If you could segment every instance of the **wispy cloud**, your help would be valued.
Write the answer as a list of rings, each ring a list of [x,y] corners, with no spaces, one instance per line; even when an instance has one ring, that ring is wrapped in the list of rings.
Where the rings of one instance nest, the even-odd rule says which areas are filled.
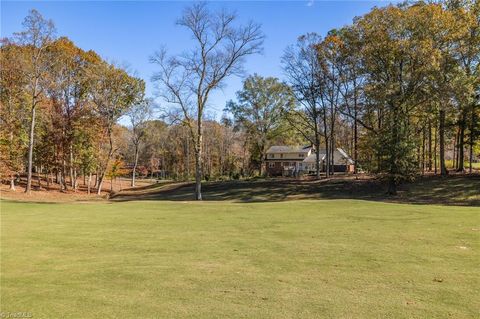
[[[310,7],[314,5],[315,1],[316,0],[309,0],[306,5],[306,6]]]

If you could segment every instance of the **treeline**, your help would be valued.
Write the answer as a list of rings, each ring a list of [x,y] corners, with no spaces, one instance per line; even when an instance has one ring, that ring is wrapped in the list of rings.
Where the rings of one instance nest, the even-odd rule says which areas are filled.
[[[170,72],[153,78],[160,83],[165,101],[180,105],[179,112],[172,117],[182,122],[183,128],[176,127],[177,141],[183,141],[174,148],[179,152],[171,158],[171,170],[178,176],[188,178],[194,174],[192,159],[199,151],[202,176],[218,178],[223,176],[263,174],[265,154],[269,146],[276,144],[308,144],[327,151],[326,176],[333,174],[333,150],[340,146],[351,154],[356,164],[355,169],[379,174],[389,180],[389,192],[394,194],[398,183],[428,171],[444,175],[448,174],[447,161],[459,172],[465,171],[465,162],[469,162],[469,171],[472,172],[473,162],[478,161],[480,130],[480,2],[450,2],[437,3],[418,3],[376,8],[366,15],[356,18],[352,25],[330,31],[325,37],[312,33],[299,37],[298,41],[286,49],[281,62],[286,75],[286,82],[254,74],[246,78],[235,99],[226,104],[227,118],[220,123],[208,120],[204,126],[194,117],[203,110],[203,105],[193,103],[195,114],[189,105],[182,105],[182,98],[191,98],[191,94],[172,79],[178,65],[178,56],[168,61],[163,51],[154,62]],[[209,17],[208,11],[203,5],[191,7],[184,17],[195,16]],[[197,21],[189,27],[196,35],[204,24]],[[215,68],[207,63],[203,68],[214,73]],[[320,177],[321,160],[317,160],[317,176]],[[232,161],[227,170],[223,164],[228,157]],[[195,57],[202,56],[203,43]],[[192,57],[191,64],[201,64]],[[184,79],[185,73],[180,73],[178,79]],[[201,79],[189,74],[193,81]],[[202,134],[195,132],[200,126]]]
[[[31,192],[33,171],[39,179],[44,175],[48,185],[54,181],[61,185],[61,189],[77,189],[77,176],[88,176],[88,193],[93,186],[100,193],[104,179],[118,151],[114,142],[115,136],[121,129],[116,122],[133,105],[141,103],[144,98],[144,81],[130,75],[123,69],[103,60],[94,51],[83,51],[67,38],[55,38],[55,29],[52,21],[46,20],[36,11],[32,10],[23,23],[24,31],[15,34],[11,39],[3,39],[0,51],[1,70],[0,113],[1,127],[0,131],[1,177],[9,180],[11,188],[15,188],[15,179],[23,173],[27,175],[26,192]],[[92,173],[96,176],[94,186],[91,182]]]
[[[205,120],[203,128],[203,152],[202,156],[203,168],[202,172],[204,180],[220,180],[237,179],[259,175],[263,158],[258,147],[258,140],[234,124],[232,120],[225,116],[219,121],[213,119]],[[145,178],[183,180],[191,180],[195,175],[195,153],[188,128],[184,125],[176,123],[168,125],[163,120],[149,120],[143,126],[145,132],[140,139],[138,161],[136,167],[136,172]],[[131,139],[129,131],[125,129],[122,144],[128,146],[120,151],[122,160],[127,164],[131,163],[127,175],[132,172],[135,165],[135,146]],[[269,136],[268,142],[272,144],[299,144],[305,142],[295,131],[291,129],[282,132],[275,136]]]
[[[343,137],[346,127],[351,127],[352,153],[358,168],[384,175],[389,181],[389,192],[394,194],[398,183],[427,170],[444,175],[448,173],[445,160],[447,149],[453,144],[453,158],[456,170],[461,172],[465,170],[464,163],[468,159],[471,173],[474,154],[478,154],[478,142],[480,129],[480,1],[450,1],[438,3],[426,3],[422,2],[375,8],[365,15],[355,19],[352,25],[330,31],[324,39],[315,34],[308,34],[299,38],[298,43],[288,48],[282,61],[293,93],[301,107],[287,111],[286,118],[313,145],[326,147],[328,159]]]
[[[271,143],[269,139],[288,128],[294,128],[306,142],[318,149],[326,149],[326,176],[332,175],[333,150],[341,146],[351,154],[355,162],[355,171],[362,170],[379,174],[389,180],[389,193],[395,194],[397,184],[427,171],[444,175],[448,173],[446,162],[447,154],[457,172],[464,172],[467,160],[472,173],[472,162],[478,161],[480,129],[480,1],[449,1],[440,3],[418,3],[376,8],[364,16],[356,18],[352,25],[330,31],[325,37],[312,33],[299,37],[297,43],[287,48],[282,60],[287,82],[282,84],[276,79],[251,76],[245,81],[243,90],[238,93],[238,102],[228,102],[228,108],[233,114],[237,125],[256,141],[257,150],[263,154]],[[321,160],[317,157],[317,177],[320,177]]]
[[[290,90],[297,103],[287,103],[288,97],[277,98],[280,87],[267,89],[267,84],[255,85],[270,80],[254,77],[247,80],[243,91],[239,93],[239,103],[229,103],[236,119],[247,131],[258,134],[258,140],[265,144],[265,136],[284,121],[318,149],[326,148],[326,175],[331,174],[330,166],[333,161],[333,150],[337,147],[349,148],[358,168],[383,175],[389,180],[389,193],[396,193],[396,184],[428,170],[447,175],[445,156],[447,149],[453,149],[453,157],[456,170],[463,172],[467,153],[471,172],[480,133],[479,80],[480,42],[480,3],[476,2],[450,2],[438,4],[417,3],[375,8],[369,13],[356,19],[352,25],[330,31],[324,39],[313,32],[300,37],[297,43],[286,50],[282,60],[289,87],[283,87],[284,95]],[[317,176],[320,176],[320,161],[317,159]]]
[[[446,162],[452,160],[455,171],[463,172],[468,161],[470,173],[480,150],[480,4],[478,0],[392,5],[372,10],[341,29],[332,30],[324,37],[314,33],[305,34],[285,50],[281,62],[286,76],[284,82],[276,78],[251,75],[246,78],[236,98],[228,102],[221,120],[207,119],[210,93],[222,87],[229,76],[244,74],[243,65],[246,57],[261,52],[264,37],[258,24],[236,25],[236,16],[225,11],[211,12],[203,2],[187,7],[178,23],[194,36],[191,51],[177,55],[168,55],[166,49],[155,53],[151,59],[156,72],[151,80],[158,84],[164,117],[161,121],[153,117],[154,102],[144,96],[144,82],[122,68],[104,61],[92,51],[84,51],[65,38],[55,39],[53,24],[34,11],[25,19],[24,30],[10,39],[3,39],[1,48],[0,137],[2,179],[9,180],[13,188],[16,177],[27,175],[27,192],[31,188],[32,172],[45,176],[47,183],[55,181],[64,189],[77,189],[77,177],[83,176],[89,189],[94,187],[99,194],[104,178],[130,174],[134,186],[136,174],[158,178],[185,179],[196,178],[196,199],[201,199],[201,180],[233,178],[263,174],[265,153],[269,146],[276,144],[308,144],[327,151],[326,176],[332,175],[333,149],[341,147],[351,154],[356,164],[354,169],[375,173],[389,181],[389,192],[395,194],[397,184],[428,171],[444,175],[448,174]],[[320,178],[321,161],[317,159],[317,177]]]
[[[131,185],[135,187],[135,177],[164,178],[179,180],[187,180],[195,176],[195,149],[190,137],[188,123],[170,116],[162,120],[155,119],[153,113],[155,106],[152,100],[145,97],[145,84],[142,80],[133,76],[124,68],[106,61],[93,51],[84,51],[66,37],[57,38],[53,22],[44,18],[39,12],[32,10],[24,21],[22,31],[9,38],[2,39],[0,50],[0,178],[14,189],[19,182],[26,184],[25,192],[30,192],[33,187],[59,188],[63,191],[76,190],[83,186],[88,193],[95,191],[100,195],[105,178],[111,179],[111,188],[117,176],[128,176],[132,178]],[[204,133],[202,158],[204,179],[234,179],[255,174],[256,165],[261,161],[260,154],[251,156],[246,135],[235,127],[230,119],[225,117],[220,121],[213,119],[205,121],[202,132]]]

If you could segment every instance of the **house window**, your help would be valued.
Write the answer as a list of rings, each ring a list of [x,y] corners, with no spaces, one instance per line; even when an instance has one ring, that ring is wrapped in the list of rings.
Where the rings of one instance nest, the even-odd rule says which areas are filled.
[[[269,162],[268,168],[269,167],[270,168],[274,168],[275,167],[275,163],[273,162]]]
[[[269,154],[269,158],[275,158],[275,154]]]
[[[280,158],[283,158],[283,154],[280,154]]]
[[[300,153],[299,156],[300,158],[304,158],[305,156],[305,154],[304,153]]]

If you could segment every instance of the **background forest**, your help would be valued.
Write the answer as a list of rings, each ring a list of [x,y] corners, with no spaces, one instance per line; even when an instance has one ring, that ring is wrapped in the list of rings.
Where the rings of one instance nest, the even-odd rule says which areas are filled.
[[[186,9],[178,24],[193,34],[192,52],[171,56],[165,49],[152,53],[152,79],[159,85],[156,98],[146,96],[144,81],[128,68],[106,61],[93,51],[86,51],[65,37],[57,37],[54,23],[33,9],[25,19],[23,29],[10,38],[1,39],[0,55],[0,178],[13,189],[20,184],[28,194],[32,188],[48,188],[56,184],[60,189],[101,193],[104,180],[129,175],[133,187],[136,176],[160,179],[189,180],[196,177],[197,199],[201,199],[201,180],[238,179],[261,175],[266,150],[272,145],[308,145],[327,150],[327,157],[333,161],[333,149],[343,147],[356,163],[356,173],[365,172],[388,180],[388,193],[394,194],[399,183],[425,173],[447,175],[449,170],[472,173],[480,166],[480,1],[476,1],[414,2],[372,9],[368,14],[356,18],[350,25],[330,31],[325,37],[315,33],[300,34],[297,42],[286,48],[281,62],[285,73],[285,79],[244,74],[243,63],[248,56],[261,53],[264,36],[258,24],[237,25],[235,14],[213,12],[204,4],[196,4]],[[225,78],[238,75],[244,76],[243,88],[225,105],[222,117],[208,116],[209,94],[223,87]],[[323,177],[318,168],[316,178]],[[327,168],[326,177],[333,173]]]

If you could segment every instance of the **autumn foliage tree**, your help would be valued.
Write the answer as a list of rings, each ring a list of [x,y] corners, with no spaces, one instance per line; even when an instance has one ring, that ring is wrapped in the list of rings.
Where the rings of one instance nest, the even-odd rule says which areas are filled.
[[[20,184],[29,192],[33,189],[57,187],[64,191],[76,191],[84,186],[89,194],[93,188],[100,195],[106,176],[131,175],[133,186],[137,176],[183,180],[195,179],[195,199],[201,199],[201,180],[238,178],[257,174],[261,169],[268,145],[308,144],[319,150],[326,149],[325,163],[317,152],[316,177],[333,175],[335,149],[341,147],[353,155],[356,172],[366,171],[388,180],[388,193],[395,194],[399,183],[427,173],[446,175],[452,170],[473,173],[480,146],[480,1],[416,2],[376,7],[350,24],[322,35],[307,33],[286,49],[281,61],[286,81],[266,76],[251,75],[244,78],[243,87],[228,105],[221,119],[210,109],[212,93],[224,87],[227,78],[244,74],[243,66],[247,57],[261,52],[264,38],[259,25],[253,22],[239,23],[236,15],[225,11],[211,11],[204,2],[187,7],[177,23],[192,36],[192,47],[184,53],[169,56],[163,48],[150,58],[157,68],[152,80],[158,87],[162,109],[167,111],[161,119],[150,118],[152,104],[145,94],[145,83],[123,68],[106,61],[95,52],[83,50],[66,37],[56,38],[54,24],[33,9],[25,19],[22,31],[0,42],[0,178],[13,189]]]
[[[43,97],[45,84],[44,81],[48,67],[54,62],[46,58],[45,52],[54,39],[55,31],[53,21],[44,19],[42,15],[36,10],[31,10],[29,14],[22,23],[24,30],[15,34],[15,40],[17,44],[24,47],[23,54],[25,54],[24,62],[24,73],[27,77],[26,88],[29,96],[30,118],[30,123],[28,149],[28,153],[27,184],[25,192],[29,193],[31,189],[34,140],[35,134],[36,114],[37,108]]]
[[[106,171],[116,150],[113,140],[113,133],[114,127],[120,117],[125,114],[130,107],[135,104],[140,102],[145,88],[145,83],[141,80],[130,76],[123,70],[115,67],[114,65],[106,63],[102,63],[92,67],[88,72],[91,79],[91,92],[90,92],[95,113],[101,123],[106,142],[104,148],[106,153],[103,160],[99,165],[99,175],[98,180],[97,193],[100,194]]]
[[[82,50],[66,37],[54,38],[55,29],[52,21],[43,18],[38,11],[32,10],[24,21],[24,31],[15,34],[12,39],[3,39],[0,48],[1,73],[0,110],[1,127],[0,131],[1,163],[1,175],[9,178],[11,189],[15,188],[15,179],[25,171],[27,176],[26,193],[31,191],[33,170],[40,185],[42,173],[49,185],[53,179],[66,191],[69,186],[74,190],[78,189],[77,178],[80,174],[89,176],[89,191],[92,173],[97,173],[97,193],[101,193],[103,177],[115,150],[104,145],[112,145],[110,136],[117,121],[144,93],[144,82],[129,75],[125,70],[102,60],[95,52]]]

